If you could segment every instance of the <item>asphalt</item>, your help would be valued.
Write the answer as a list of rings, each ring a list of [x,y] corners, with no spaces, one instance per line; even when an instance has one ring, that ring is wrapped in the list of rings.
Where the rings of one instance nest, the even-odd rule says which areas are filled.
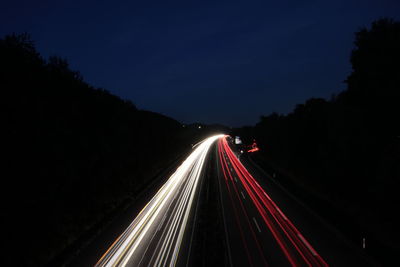
[[[213,253],[220,253],[221,257],[227,258],[224,266],[372,266],[376,266],[363,252],[361,248],[353,246],[336,228],[325,221],[281,186],[278,182],[248,157],[243,155],[236,150],[234,145],[228,142],[230,151],[219,144],[222,138],[209,148],[200,165],[193,164],[185,174],[185,178],[180,181],[173,193],[174,197],[168,199],[152,223],[148,224],[143,239],[130,255],[133,240],[122,253],[126,258],[123,262],[128,266],[163,266],[172,263],[178,266],[200,266],[196,263],[200,246],[194,245],[193,238],[201,236],[197,224],[207,216],[207,210],[203,210],[198,215],[199,203],[205,203],[205,185],[209,186],[210,179],[217,179],[215,194],[219,195],[214,211],[220,212],[223,228],[223,249]],[[70,266],[93,266],[104,255],[113,256],[115,244],[122,243],[119,239],[130,240],[130,235],[143,214],[138,212],[144,207],[144,211],[149,208],[146,204],[151,202],[159,187],[155,187],[133,206],[122,214],[72,262]],[[256,183],[252,185],[245,181],[244,174],[247,170]],[[262,199],[256,194],[264,192],[269,197]],[[238,169],[237,158],[246,170]],[[99,266],[108,266],[109,264],[100,261]],[[295,227],[290,226],[287,221],[291,222]],[[192,186],[197,182],[197,189]],[[210,152],[216,156],[209,157]],[[119,264],[123,263],[120,257]],[[208,176],[204,177],[206,171]]]
[[[154,266],[177,265],[185,265],[189,260],[191,253],[190,245],[192,242],[190,233],[194,233],[198,199],[202,185],[203,177],[209,149],[220,136],[212,136],[193,148],[192,152],[160,188],[152,195],[148,196],[150,199],[139,212],[131,216],[129,225],[121,221],[124,229],[123,231],[111,230],[112,234],[113,238],[107,238],[107,244],[105,249],[99,238],[92,244],[92,252],[96,245],[100,246],[94,252],[96,263],[90,255],[89,248],[85,254],[92,260],[90,264],[84,264],[84,260],[77,259],[70,265],[77,266],[86,266],[95,264],[97,266]]]
[[[239,178],[240,174],[235,168],[223,148],[220,156],[225,158],[226,163],[219,162],[218,175],[221,197],[223,205],[223,212],[226,230],[226,238],[229,242],[229,254],[231,258],[232,266],[292,266],[290,262],[283,252],[272,232],[264,221],[259,209],[257,209],[243,182]],[[280,210],[291,222],[301,234],[300,242],[305,239],[322,260],[321,262],[308,262],[301,257],[288,238],[282,238],[294,260],[294,264],[298,266],[314,266],[324,264],[331,266],[376,266],[376,264],[366,257],[361,248],[354,247],[334,226],[321,219],[318,215],[294,197],[271,176],[265,172],[248,157],[242,155],[235,150],[234,145],[229,144],[240,161]],[[228,174],[228,179],[225,178],[223,167],[225,163],[225,170]],[[281,236],[285,236],[283,232],[279,230]],[[310,257],[314,257],[311,252]]]

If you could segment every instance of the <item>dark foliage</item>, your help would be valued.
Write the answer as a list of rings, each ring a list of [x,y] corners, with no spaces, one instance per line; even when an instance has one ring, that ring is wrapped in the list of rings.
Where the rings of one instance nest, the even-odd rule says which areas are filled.
[[[121,99],[102,89],[96,89],[84,82],[80,74],[70,69],[66,60],[58,57],[51,57],[46,61],[36,51],[33,43],[27,34],[7,36],[0,40],[0,62],[1,114],[2,130],[1,147],[2,159],[1,180],[2,228],[6,233],[2,236],[12,251],[25,250],[19,256],[18,261],[22,266],[35,265],[44,265],[126,199],[134,198],[138,190],[142,190],[153,176],[161,169],[169,165],[186,149],[190,149],[196,131],[183,128],[181,124],[174,120],[153,112],[138,110],[133,103]],[[7,253],[5,261],[15,255]]]
[[[293,181],[299,184],[345,211],[361,225],[371,230],[375,236],[387,245],[399,249],[397,242],[398,235],[395,209],[400,200],[397,187],[400,176],[400,23],[389,19],[382,19],[373,23],[370,29],[361,29],[355,36],[355,47],[351,55],[352,72],[346,81],[349,88],[329,101],[322,99],[311,99],[298,106],[288,115],[272,114],[262,118],[254,128],[237,129],[236,134],[243,135],[249,140],[253,138],[257,139],[263,155],[282,169],[294,175]]]

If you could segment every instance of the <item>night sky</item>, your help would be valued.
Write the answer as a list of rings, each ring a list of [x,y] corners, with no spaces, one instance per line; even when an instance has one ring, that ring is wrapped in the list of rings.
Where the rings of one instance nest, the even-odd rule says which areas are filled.
[[[400,21],[400,0],[354,1],[244,1],[240,2],[226,1],[197,1],[197,3],[164,1],[87,1],[61,0],[57,1],[11,1],[3,2],[0,9],[0,35],[25,32],[30,33],[39,51],[43,56],[58,55],[67,59],[74,70],[79,70],[86,81],[96,87],[102,87],[123,98],[132,100],[139,108],[159,112],[183,122],[221,123],[233,126],[257,123],[260,115],[266,115],[272,112],[287,113],[297,104],[311,97],[329,97],[345,88],[343,81],[351,70],[349,57],[353,44],[354,32],[381,17],[391,17]]]

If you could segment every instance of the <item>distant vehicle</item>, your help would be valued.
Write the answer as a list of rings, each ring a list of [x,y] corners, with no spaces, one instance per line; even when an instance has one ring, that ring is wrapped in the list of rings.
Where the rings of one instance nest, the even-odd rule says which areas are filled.
[[[239,136],[235,136],[235,144],[237,145],[242,144],[242,142]]]
[[[254,152],[259,151],[259,149],[255,140],[254,139],[252,146],[251,144],[251,149],[250,149],[246,152],[250,152],[250,153]]]

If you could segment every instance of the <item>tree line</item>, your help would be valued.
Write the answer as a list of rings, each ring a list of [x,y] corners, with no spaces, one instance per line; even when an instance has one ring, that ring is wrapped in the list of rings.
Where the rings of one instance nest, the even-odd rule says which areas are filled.
[[[286,115],[275,113],[261,117],[259,122],[253,127],[246,127],[235,129],[234,134],[240,135],[249,143],[255,138],[261,149],[259,155],[272,165],[291,177],[291,182],[297,184],[344,211],[358,223],[372,232],[375,238],[398,251],[397,239],[399,235],[397,228],[399,222],[396,218],[397,203],[400,203],[398,187],[400,176],[400,23],[391,19],[385,18],[373,22],[370,28],[363,28],[355,33],[354,47],[350,59],[352,71],[345,81],[347,89],[330,99],[312,98],[301,104],[297,105],[293,111]]]
[[[2,229],[6,231],[3,237],[9,248],[5,256],[5,263],[9,258],[13,263],[17,259],[21,266],[35,266],[47,264],[80,237],[125,201],[135,199],[136,194],[145,188],[159,171],[172,164],[183,152],[191,149],[190,144],[198,141],[200,137],[199,131],[193,126],[182,127],[181,123],[160,114],[139,109],[131,102],[118,97],[101,88],[95,88],[85,82],[79,72],[71,70],[66,60],[59,57],[52,57],[45,59],[38,53],[32,40],[28,34],[12,34],[0,39],[0,56],[1,120],[2,126],[1,151],[2,155],[1,184]]]

